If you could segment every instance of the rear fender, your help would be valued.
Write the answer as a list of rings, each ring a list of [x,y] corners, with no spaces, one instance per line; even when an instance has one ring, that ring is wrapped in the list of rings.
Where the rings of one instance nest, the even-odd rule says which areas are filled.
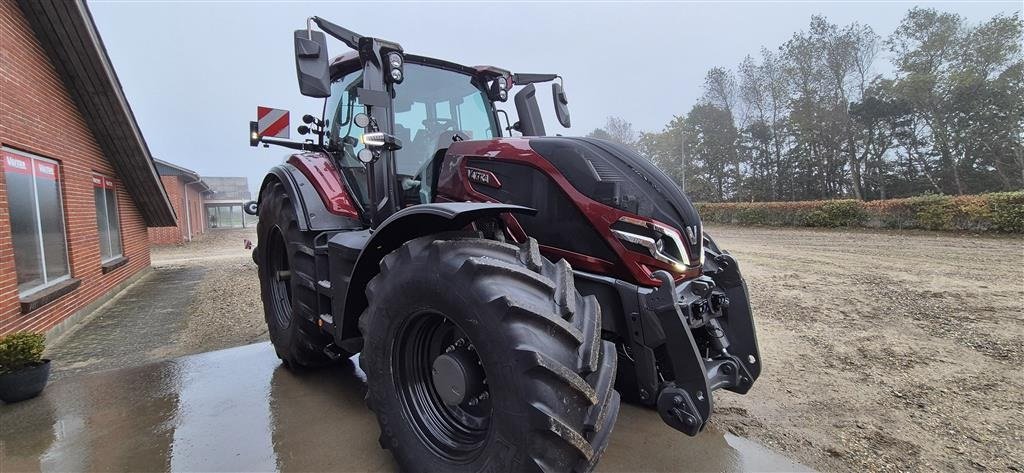
[[[379,271],[379,264],[382,258],[410,240],[432,234],[460,230],[480,219],[510,213],[533,215],[538,212],[534,209],[514,205],[491,203],[432,203],[407,207],[392,215],[377,228],[358,257],[349,283],[342,294],[334,294],[334,307],[339,308],[342,315],[341,330],[336,331],[336,343],[349,352],[361,351],[362,340],[358,327],[358,318],[368,305],[365,290],[367,284]],[[339,311],[335,310],[336,317]]]

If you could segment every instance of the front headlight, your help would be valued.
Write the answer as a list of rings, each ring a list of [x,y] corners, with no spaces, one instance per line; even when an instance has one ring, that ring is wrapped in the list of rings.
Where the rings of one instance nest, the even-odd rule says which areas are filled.
[[[690,258],[686,251],[682,238],[678,231],[661,223],[624,216],[612,225],[611,232],[622,242],[629,244],[625,246],[638,251],[643,251],[655,259],[670,265],[676,270],[681,272],[690,267],[696,267],[702,264],[699,258],[695,260]]]

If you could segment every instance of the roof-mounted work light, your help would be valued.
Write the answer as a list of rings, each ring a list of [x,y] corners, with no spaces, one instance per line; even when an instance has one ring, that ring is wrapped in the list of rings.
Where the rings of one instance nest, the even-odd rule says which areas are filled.
[[[488,91],[489,98],[493,101],[505,102],[508,98],[508,90],[510,87],[510,79],[504,75],[499,75],[492,81]]]
[[[385,77],[388,82],[394,84],[400,84],[404,78],[404,72],[403,68],[404,64],[404,59],[400,51],[390,51],[385,54],[385,65],[387,69]]]

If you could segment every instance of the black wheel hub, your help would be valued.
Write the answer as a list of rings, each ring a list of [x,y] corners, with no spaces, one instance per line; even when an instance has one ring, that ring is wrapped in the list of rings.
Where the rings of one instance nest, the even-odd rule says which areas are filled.
[[[449,406],[457,406],[471,399],[476,398],[484,391],[484,373],[475,354],[465,349],[457,349],[439,356],[434,361],[432,367],[432,378],[434,386],[442,400]]]
[[[486,443],[491,421],[491,403],[485,370],[470,340],[451,320],[438,312],[422,312],[412,316],[402,327],[394,340],[392,364],[400,402],[417,435],[423,443],[439,456],[455,463],[467,463],[476,458]]]

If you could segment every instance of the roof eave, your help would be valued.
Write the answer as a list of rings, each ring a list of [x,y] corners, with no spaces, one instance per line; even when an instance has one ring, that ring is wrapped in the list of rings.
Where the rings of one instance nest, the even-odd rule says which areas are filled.
[[[91,15],[83,0],[64,1],[58,0],[18,0],[20,10],[24,13],[84,120],[103,152],[125,185],[148,226],[155,227],[176,225],[175,213],[158,174],[150,152],[114,70]]]

